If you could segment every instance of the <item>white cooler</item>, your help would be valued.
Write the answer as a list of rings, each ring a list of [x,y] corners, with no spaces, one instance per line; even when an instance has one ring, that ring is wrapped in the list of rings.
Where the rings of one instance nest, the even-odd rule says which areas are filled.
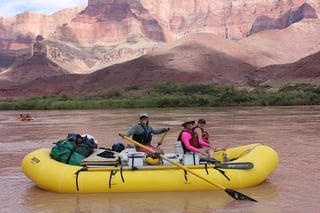
[[[186,153],[185,155],[184,153],[183,160],[184,165],[199,165],[200,158],[199,154],[193,153]]]
[[[146,157],[146,153],[142,152],[129,152],[127,156],[128,156],[128,166],[133,167],[140,167],[144,165],[144,161]]]

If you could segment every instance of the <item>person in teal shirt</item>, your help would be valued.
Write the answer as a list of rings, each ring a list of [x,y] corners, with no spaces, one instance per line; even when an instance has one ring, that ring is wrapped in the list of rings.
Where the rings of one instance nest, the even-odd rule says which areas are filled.
[[[155,152],[162,154],[164,154],[163,150],[162,150],[158,147],[156,147],[151,144],[153,134],[154,135],[161,134],[165,132],[169,131],[169,128],[160,128],[154,129],[149,123],[149,117],[147,113],[141,113],[139,116],[139,122],[131,127],[125,134],[120,134],[122,137],[125,136],[129,137],[132,136],[132,139],[144,145],[145,146],[152,148]],[[147,150],[141,147],[137,146],[136,145],[136,150],[140,152],[144,152],[148,154],[150,157],[157,158],[158,156],[153,153],[148,152]]]

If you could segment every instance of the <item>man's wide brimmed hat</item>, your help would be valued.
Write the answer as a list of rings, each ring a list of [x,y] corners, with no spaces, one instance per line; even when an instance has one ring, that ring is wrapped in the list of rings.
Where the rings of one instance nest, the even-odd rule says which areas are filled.
[[[187,124],[191,124],[189,123],[194,124],[195,124],[195,120],[190,118],[186,118],[188,119],[185,119],[183,124],[181,125],[184,126]]]

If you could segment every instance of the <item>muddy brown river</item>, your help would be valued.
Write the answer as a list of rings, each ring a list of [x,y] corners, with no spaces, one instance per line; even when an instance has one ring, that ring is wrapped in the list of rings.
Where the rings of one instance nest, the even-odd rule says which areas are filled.
[[[1,185],[0,206],[0,212],[19,212],[23,213],[40,212],[87,212],[197,212],[311,212],[318,212],[320,193],[319,185],[320,177],[319,155],[320,129],[320,106],[304,106],[302,107],[252,107],[230,108],[190,108],[168,109],[139,109],[68,111],[0,111],[0,179]],[[240,192],[254,198],[260,202],[238,201],[234,200],[223,191],[176,192],[130,193],[62,194],[44,191],[36,187],[23,173],[20,166],[21,160],[25,155],[33,150],[44,147],[53,147],[52,143],[64,138],[70,132],[85,133],[93,135],[98,141],[99,146],[110,147],[115,141],[120,141],[127,145],[117,134],[126,130],[138,121],[139,112],[147,112],[150,117],[150,122],[153,127],[170,127],[170,131],[164,140],[162,147],[166,152],[173,152],[177,137],[181,129],[181,123],[187,116],[196,119],[200,117],[206,118],[208,124],[207,128],[213,141],[218,148],[226,146],[232,147],[253,143],[262,143],[272,147],[278,152],[280,159],[279,167],[261,185],[244,189],[236,189]],[[28,113],[34,119],[30,122],[22,122],[17,119],[21,113]],[[160,139],[160,135],[153,138],[154,144]]]

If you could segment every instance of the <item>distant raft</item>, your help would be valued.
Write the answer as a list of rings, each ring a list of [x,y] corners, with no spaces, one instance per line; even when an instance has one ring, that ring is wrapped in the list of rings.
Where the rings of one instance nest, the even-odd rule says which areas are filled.
[[[30,117],[23,117],[19,118],[19,120],[24,122],[25,121],[31,121],[33,119]]]
[[[17,119],[20,121],[30,121],[33,119],[28,115],[30,114],[22,115],[24,114],[20,114],[20,117]]]
[[[148,192],[171,191],[190,191],[213,190],[219,190],[219,189],[182,169],[163,160],[160,165],[147,165],[144,153],[139,153],[126,149],[119,153],[111,154],[110,158],[104,156],[110,156],[106,150],[100,149],[96,150],[93,154],[83,161],[82,166],[77,166],[65,164],[57,161],[50,157],[50,149],[43,148],[34,151],[26,155],[22,161],[22,169],[25,175],[33,181],[39,188],[49,191],[64,193],[86,193],[109,192]],[[166,156],[179,163],[184,163],[187,168],[198,174],[227,188],[244,188],[254,186],[263,182],[276,168],[279,161],[279,157],[275,150],[268,146],[261,144],[250,144],[221,151],[215,152],[215,157],[221,163],[212,164],[197,161],[194,165],[188,165],[187,158],[176,153],[167,154]],[[232,161],[224,162],[226,156]]]

